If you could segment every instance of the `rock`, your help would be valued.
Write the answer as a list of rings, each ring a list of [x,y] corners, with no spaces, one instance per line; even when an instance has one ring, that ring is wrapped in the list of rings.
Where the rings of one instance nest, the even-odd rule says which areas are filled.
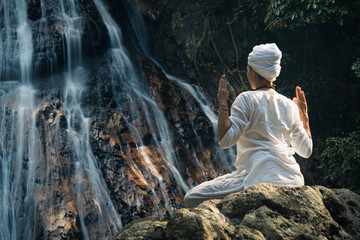
[[[360,239],[360,196],[353,192],[347,189],[334,189],[334,192],[338,198],[342,203],[345,207],[346,208],[340,208],[343,209],[339,223],[346,231],[354,237],[354,239]]]
[[[143,219],[134,221],[130,226],[130,224],[112,238],[114,240],[119,240],[152,239],[154,240],[159,239],[164,239],[165,236],[164,229],[166,227],[166,223],[167,222],[163,221],[154,220],[154,218],[147,218]]]
[[[233,239],[230,237],[235,235],[235,227],[231,225],[229,219],[222,215],[216,205],[220,200],[210,200],[202,204],[198,207],[193,209],[181,209],[174,213],[169,220],[165,230],[167,240],[168,239],[214,239]]]
[[[195,208],[178,210],[168,219],[166,226],[163,221],[161,226],[164,233],[160,238],[149,238],[153,239],[359,239],[359,230],[360,196],[346,189],[329,189],[322,186],[285,187],[266,183],[253,186],[243,191],[231,194],[222,200],[207,200]],[[158,222],[146,219],[132,223],[111,239],[122,239],[115,236],[126,236],[130,239],[144,239],[142,238],[133,238],[145,231],[154,231],[154,228],[145,227]]]
[[[351,238],[349,234],[344,231],[331,215],[330,209],[339,205],[339,201],[327,201],[322,192],[333,193],[332,197],[336,197],[332,191],[323,187],[313,187],[305,186],[293,188],[279,186],[268,184],[262,184],[253,186],[247,190],[229,196],[222,201],[218,206],[223,214],[242,227],[259,230],[263,234],[266,239],[273,239],[300,238],[311,239],[328,238],[331,236],[338,236],[339,239],[347,239]]]

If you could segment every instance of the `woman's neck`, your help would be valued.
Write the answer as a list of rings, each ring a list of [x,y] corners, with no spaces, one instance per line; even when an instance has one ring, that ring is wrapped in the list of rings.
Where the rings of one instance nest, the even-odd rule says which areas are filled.
[[[274,85],[269,81],[265,79],[259,78],[255,80],[255,86],[254,90],[262,90],[267,91],[272,89],[275,90],[275,89]]]
[[[274,86],[270,85],[266,85],[268,86],[262,86],[258,87],[255,89],[253,90],[262,90],[266,91],[271,89],[275,90]]]

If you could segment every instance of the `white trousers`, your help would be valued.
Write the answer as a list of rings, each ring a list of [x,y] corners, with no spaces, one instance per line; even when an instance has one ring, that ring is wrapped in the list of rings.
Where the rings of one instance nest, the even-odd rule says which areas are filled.
[[[227,196],[228,194],[244,190],[244,186],[245,170],[241,171],[236,169],[234,172],[220,176],[212,180],[204,182],[188,191],[185,196],[184,201],[187,208],[199,206],[198,205],[202,202],[206,200],[213,199],[221,199]]]

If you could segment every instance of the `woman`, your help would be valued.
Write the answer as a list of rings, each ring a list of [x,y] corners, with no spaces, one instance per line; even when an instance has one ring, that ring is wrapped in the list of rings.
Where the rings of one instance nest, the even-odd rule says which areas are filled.
[[[188,191],[185,197],[185,207],[195,207],[203,201],[216,198],[221,199],[231,193],[243,190],[258,183],[272,183],[285,186],[299,186],[304,185],[304,179],[299,166],[293,156],[295,152],[305,158],[311,157],[312,149],[312,141],[307,110],[307,105],[304,93],[299,86],[295,88],[296,97],[291,100],[275,91],[273,83],[280,73],[280,61],[282,54],[275,43],[255,46],[248,58],[247,77],[253,90],[241,93],[234,102],[231,108],[231,116],[229,117],[227,102],[229,94],[224,74],[220,80],[218,94],[219,111],[218,118],[218,125],[219,143],[222,148],[228,148],[236,144],[237,148],[236,171],[203,183]]]

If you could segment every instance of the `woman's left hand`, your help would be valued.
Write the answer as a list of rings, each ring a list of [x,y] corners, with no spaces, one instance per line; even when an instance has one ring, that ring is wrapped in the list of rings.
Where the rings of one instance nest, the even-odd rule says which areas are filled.
[[[218,119],[218,131],[219,139],[221,140],[231,126],[231,123],[229,119],[228,102],[227,104],[229,93],[227,87],[226,77],[227,76],[223,75],[219,82],[218,97],[219,110]]]

